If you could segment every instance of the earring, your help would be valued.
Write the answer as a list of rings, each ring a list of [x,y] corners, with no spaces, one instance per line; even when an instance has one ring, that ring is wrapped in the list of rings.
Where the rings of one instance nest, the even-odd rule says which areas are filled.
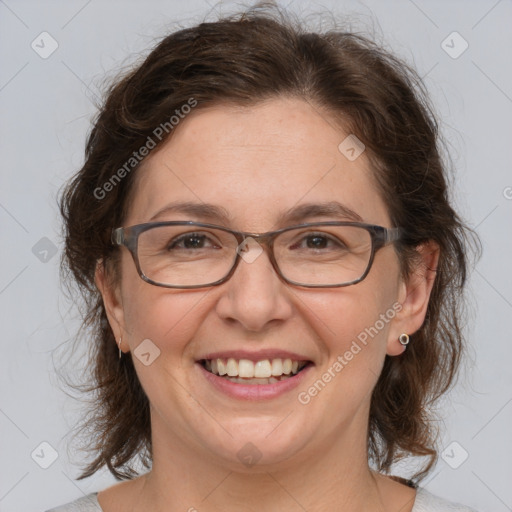
[[[122,343],[122,337],[120,337],[119,340],[118,344],[119,350],[119,359],[121,359],[122,355],[121,345]]]
[[[408,335],[404,333],[400,335],[398,339],[400,343],[404,346],[406,346],[409,342],[410,339]]]

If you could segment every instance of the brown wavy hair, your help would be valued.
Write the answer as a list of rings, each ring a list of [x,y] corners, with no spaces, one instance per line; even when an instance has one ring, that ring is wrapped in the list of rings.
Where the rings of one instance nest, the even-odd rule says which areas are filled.
[[[432,426],[430,406],[452,385],[462,356],[462,289],[466,280],[469,231],[451,207],[447,189],[447,168],[437,122],[422,81],[414,70],[368,38],[335,28],[321,33],[310,33],[300,21],[271,4],[258,4],[241,13],[177,31],[163,38],[142,62],[114,82],[107,91],[87,140],[84,165],[63,190],[59,201],[65,228],[65,249],[61,267],[64,281],[74,293],[79,292],[83,307],[83,332],[87,337],[90,374],[81,391],[94,393],[80,430],[88,434],[87,449],[95,455],[78,479],[89,477],[105,465],[118,480],[138,476],[132,465],[135,460],[150,468],[152,449],[148,398],[139,383],[130,352],[118,360],[118,351],[94,277],[98,261],[102,261],[115,283],[119,251],[110,242],[111,227],[122,226],[137,166],[99,199],[98,191],[147,141],[156,128],[192,98],[198,103],[195,109],[220,104],[254,105],[263,100],[285,96],[301,98],[334,120],[347,133],[354,133],[364,144],[393,225],[403,228],[404,238],[397,247],[404,277],[411,271],[417,246],[432,240],[440,246],[440,259],[424,325],[412,337],[407,351],[399,357],[386,357],[384,368],[373,392],[369,420],[368,452],[370,461],[381,471],[388,473],[393,463],[405,456],[427,457],[414,479],[420,480],[436,462],[436,431]],[[159,147],[173,134],[171,130],[158,143]]]

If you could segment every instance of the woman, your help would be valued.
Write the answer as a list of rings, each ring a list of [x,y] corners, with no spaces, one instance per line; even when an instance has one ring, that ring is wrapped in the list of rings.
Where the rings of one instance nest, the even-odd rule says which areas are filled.
[[[244,14],[176,32],[163,39],[142,64],[113,86],[88,139],[85,164],[63,194],[61,206],[66,228],[65,265],[81,288],[88,308],[86,325],[95,330],[93,370],[98,400],[88,425],[96,434],[91,448],[96,456],[80,477],[85,478],[106,465],[121,483],[54,510],[152,511],[275,510],[413,511],[470,510],[433,496],[418,485],[436,461],[435,435],[428,408],[453,382],[461,355],[460,298],[466,275],[467,230],[449,204],[436,124],[417,76],[405,65],[363,37],[338,31],[312,35],[273,9],[255,8]],[[409,481],[390,475],[393,463],[405,456],[423,456],[427,462]],[[150,471],[139,476],[129,464],[136,455]]]

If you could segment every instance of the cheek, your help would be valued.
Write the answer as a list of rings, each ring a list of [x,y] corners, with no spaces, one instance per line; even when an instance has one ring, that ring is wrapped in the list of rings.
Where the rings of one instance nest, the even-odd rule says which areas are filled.
[[[397,295],[393,293],[376,293],[355,288],[338,291],[331,294],[316,297],[304,302],[308,307],[304,308],[303,315],[308,316],[310,325],[314,325],[318,335],[324,341],[326,346],[332,351],[344,351],[350,346],[351,341],[358,340],[362,343],[371,339],[385,338],[395,314],[393,305]]]
[[[121,296],[124,326],[132,352],[144,339],[149,339],[163,351],[165,334],[176,336],[186,323],[181,322],[186,316],[187,312],[193,308],[194,294],[180,293],[183,291],[163,288],[144,282],[138,274],[134,263],[130,255],[124,252],[121,263]],[[200,299],[196,296],[195,303]]]
[[[350,287],[310,295],[309,299],[303,298],[304,307],[301,313],[309,325],[313,326],[318,343],[318,347],[322,353],[321,365],[323,370],[328,370],[344,377],[338,381],[348,379],[355,384],[362,380],[373,381],[380,373],[386,353],[388,338],[396,313],[398,290],[398,280],[384,279],[376,266],[374,273],[362,282]]]
[[[132,351],[144,340],[149,339],[159,348],[163,357],[174,357],[182,353],[184,346],[188,340],[192,339],[195,332],[201,324],[206,313],[205,306],[208,291],[202,290],[175,290],[154,286],[143,281],[139,275],[127,277],[124,281],[122,291],[124,320],[130,346]]]
[[[308,323],[314,326],[322,356],[317,373],[301,388],[300,403],[307,403],[322,410],[327,407],[334,417],[333,425],[354,417],[360,408],[368,406],[372,391],[380,375],[386,355],[387,337],[395,312],[392,307],[393,301],[391,294],[373,293],[368,291],[358,290],[354,287],[328,296],[308,304]]]

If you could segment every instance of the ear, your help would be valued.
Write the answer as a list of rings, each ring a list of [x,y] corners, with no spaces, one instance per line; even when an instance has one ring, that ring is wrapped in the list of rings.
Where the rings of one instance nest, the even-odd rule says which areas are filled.
[[[107,317],[117,343],[124,338],[125,331],[124,310],[119,287],[114,285],[113,281],[106,268],[103,260],[99,260],[96,266],[95,275],[95,283],[102,296],[106,312]]]
[[[406,347],[401,345],[397,338],[403,333],[410,335],[419,330],[424,322],[431,293],[435,280],[440,251],[437,243],[431,241],[416,247],[418,256],[409,276],[400,285],[399,301],[402,307],[396,316],[390,334],[387,345],[387,354],[392,356],[402,354]]]

